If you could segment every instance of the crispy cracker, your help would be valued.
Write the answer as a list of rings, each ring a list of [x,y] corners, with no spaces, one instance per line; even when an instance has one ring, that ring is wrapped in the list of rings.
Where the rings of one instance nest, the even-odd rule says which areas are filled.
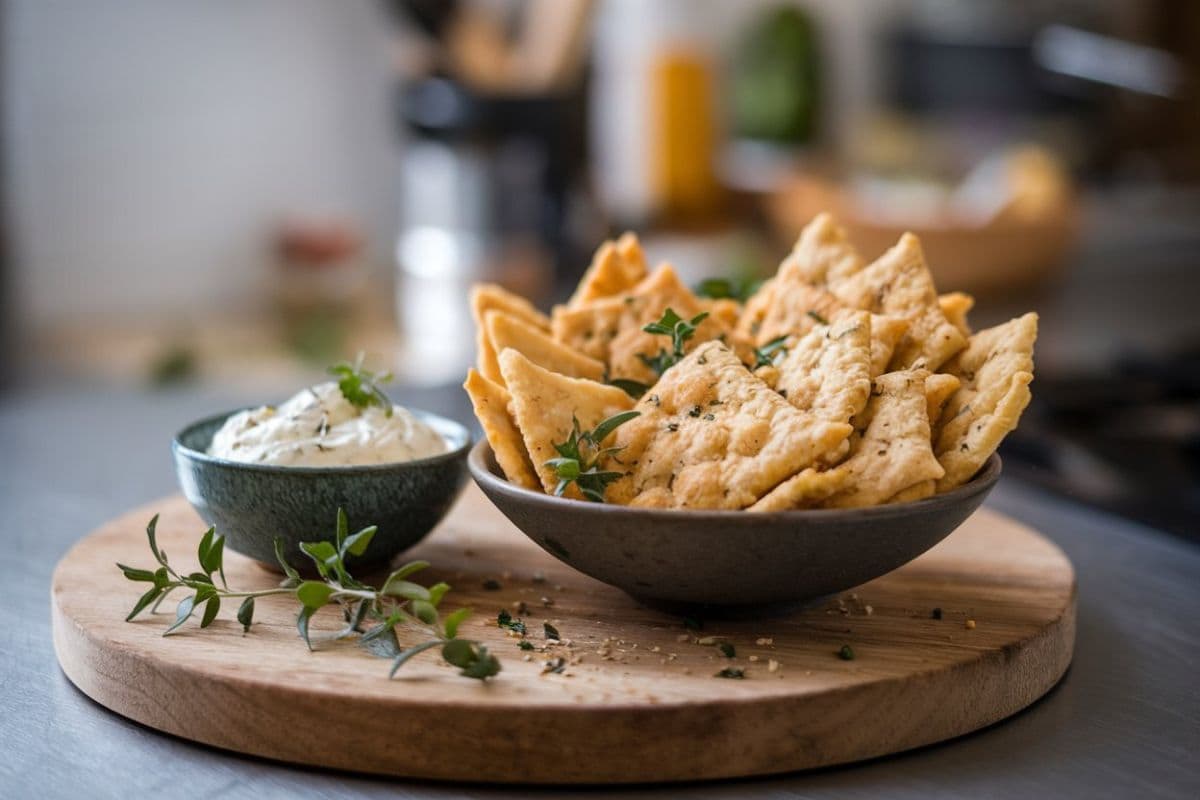
[[[496,371],[496,353],[487,334],[484,320],[488,311],[498,310],[513,315],[542,330],[550,330],[550,320],[524,298],[511,292],[496,284],[488,283],[479,283],[471,287],[469,299],[472,315],[476,328],[477,358],[477,366],[485,376]]]
[[[774,301],[773,295],[775,279],[771,278],[763,282],[758,288],[746,301],[742,307],[737,321],[734,327],[735,332],[751,341],[755,340],[768,310]]]
[[[793,249],[779,267],[779,276],[783,282],[795,282],[817,286],[828,285],[850,277],[863,269],[864,261],[846,236],[845,230],[836,223],[831,214],[823,213],[813,219],[802,231]]]
[[[1033,349],[1037,336],[1038,316],[1031,312],[1001,325],[981,331],[971,336],[967,348],[946,366],[946,371],[960,378],[962,385],[950,398],[945,407],[935,449],[947,471],[937,486],[939,493],[969,480],[995,450],[1002,438],[1014,428],[1031,395],[1028,386],[1033,378]]]
[[[758,512],[781,511],[814,507],[822,501],[845,488],[850,472],[846,467],[838,467],[822,471],[810,467],[783,482],[748,508],[747,511]]]
[[[756,345],[761,346],[781,336],[802,336],[819,324],[825,324],[841,309],[847,306],[826,289],[793,280],[785,280],[781,274],[775,280],[771,288],[771,302],[766,308],[753,339]]]
[[[819,325],[791,345],[778,364],[778,377],[772,386],[794,406],[827,421],[847,423],[864,409],[871,391],[871,313],[864,311],[847,310],[838,313],[831,325]]]
[[[553,444],[564,442],[572,431],[574,417],[583,429],[591,429],[608,417],[632,407],[633,400],[621,389],[585,379],[573,378],[549,371],[537,365],[519,352],[510,348],[500,352],[499,365],[512,398],[511,408],[531,461],[545,491],[552,493],[558,482],[556,472],[544,463],[558,456]],[[573,485],[567,496],[579,496]]]
[[[530,489],[540,489],[540,483],[534,471],[520,433],[513,420],[510,412],[511,396],[505,388],[489,380],[474,369],[470,369],[463,385],[471,400],[475,414],[481,425],[498,464],[509,481]]]
[[[947,320],[939,305],[936,290],[917,237],[906,232],[897,244],[865,269],[830,286],[831,290],[841,302],[851,307],[867,309],[875,313],[895,315],[909,320],[909,327],[894,352],[890,365],[894,369],[921,368],[935,370],[965,346],[965,336]]]
[[[885,501],[884,504],[890,504],[916,501],[932,496],[936,490],[936,480],[932,479],[927,479],[899,492],[895,495]]]
[[[961,292],[952,292],[939,295],[938,304],[948,321],[957,328],[964,337],[970,337],[972,332],[967,320],[967,315],[974,306],[975,300],[972,295]]]
[[[507,313],[495,310],[485,313],[485,328],[494,352],[500,352],[509,347],[522,353],[534,363],[544,368],[570,377],[585,378],[595,381],[603,381],[605,367],[602,362],[582,354],[556,341],[548,334]],[[503,383],[498,361],[493,362],[480,370],[488,379]]]
[[[951,396],[961,387],[961,380],[956,376],[946,373],[932,373],[926,381],[925,387],[927,402],[927,412],[931,427],[936,429],[946,404]]]
[[[647,271],[646,259],[636,235],[631,232],[625,232],[616,243],[606,242],[597,250],[589,267],[566,305],[570,308],[576,308],[602,298],[616,295],[629,290],[646,277]]]
[[[671,346],[669,338],[648,333],[642,330],[645,325],[659,320],[668,307],[685,319],[691,319],[704,310],[699,300],[680,280],[674,268],[664,263],[626,294],[599,300],[581,308],[556,307],[552,322],[553,334],[558,341],[606,364],[610,378],[621,378],[652,384],[658,377],[639,356],[652,357]],[[708,340],[729,336],[729,331],[720,318],[710,314],[698,327],[685,349],[690,350]]]
[[[872,395],[865,411],[856,421],[856,427],[865,426],[860,437],[852,444],[850,456],[843,465],[850,473],[848,489],[831,497],[823,503],[824,507],[849,508],[875,505],[920,482],[941,477],[944,472],[933,452],[930,442],[930,428],[926,412],[927,405],[925,383],[929,373],[923,369],[886,373],[875,380]]]
[[[909,327],[908,319],[889,315],[871,314],[871,379],[875,378],[887,371],[887,366],[890,361],[897,345]]]
[[[617,430],[616,441],[626,448],[618,457],[630,474],[609,486],[609,502],[658,507],[738,509],[749,506],[775,486],[810,465],[822,454],[838,445],[852,431],[850,425],[826,422],[796,409],[757,379],[728,347],[718,341],[703,344],[667,372],[636,406],[642,415]]]

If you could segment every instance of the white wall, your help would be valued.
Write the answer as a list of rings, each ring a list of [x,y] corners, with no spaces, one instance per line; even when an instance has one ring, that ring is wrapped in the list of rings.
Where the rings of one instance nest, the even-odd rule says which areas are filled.
[[[274,223],[290,211],[327,210],[351,215],[365,224],[376,257],[386,260],[394,230],[395,148],[391,122],[388,23],[375,0],[88,0],[9,0],[3,43],[6,145],[16,249],[16,299],[27,323],[39,327],[89,316],[149,315],[202,317],[214,307],[254,307],[269,281],[270,234]]]

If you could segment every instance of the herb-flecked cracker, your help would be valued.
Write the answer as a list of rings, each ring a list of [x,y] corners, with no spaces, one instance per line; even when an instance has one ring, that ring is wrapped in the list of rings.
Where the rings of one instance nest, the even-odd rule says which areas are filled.
[[[668,371],[637,405],[641,415],[616,431],[617,443],[625,448],[618,457],[629,474],[608,487],[609,502],[656,507],[735,509],[748,507],[775,486],[813,463],[823,454],[839,445],[852,431],[851,425],[826,421],[796,409],[754,376],[730,349],[720,342],[704,343]]]
[[[485,316],[490,311],[502,311],[523,320],[533,326],[546,331],[550,330],[550,319],[543,314],[524,298],[511,292],[496,284],[482,283],[473,286],[470,292],[469,301],[473,320],[476,327],[477,366],[484,375],[495,370],[497,354],[491,343],[485,324]]]
[[[896,316],[877,314],[871,314],[871,379],[875,378],[887,371],[887,366],[891,359],[897,345],[909,327],[908,320]]]
[[[511,396],[504,387],[487,379],[474,369],[470,369],[463,385],[471,400],[475,414],[480,423],[498,464],[504,472],[507,479],[525,488],[536,489],[540,486],[520,433],[510,413]]]
[[[559,455],[553,445],[567,440],[573,428],[573,419],[577,419],[581,428],[590,429],[612,415],[632,408],[633,400],[621,389],[585,379],[571,378],[539,367],[515,349],[505,349],[499,356],[500,368],[512,398],[512,411],[531,461],[545,491],[553,492],[558,482],[556,471],[544,463]],[[567,496],[579,496],[574,486],[570,488]]]
[[[974,296],[961,292],[951,292],[938,296],[938,304],[948,321],[957,328],[964,337],[969,337],[972,333],[966,317],[975,304]]]
[[[937,293],[917,236],[905,233],[899,242],[873,263],[850,277],[832,284],[829,289],[847,306],[903,317],[909,321],[909,327],[893,354],[891,365],[894,369],[922,368],[935,370],[965,346],[965,336],[947,320],[938,302]]]
[[[571,308],[576,308],[602,298],[619,294],[630,289],[646,277],[647,271],[646,259],[636,235],[627,231],[615,242],[606,242],[597,250],[589,267],[566,305]]]
[[[829,325],[818,325],[791,345],[777,365],[778,376],[773,387],[793,406],[828,421],[847,423],[864,409],[871,391],[871,313],[864,311],[847,310],[838,313]]]
[[[780,265],[779,276],[783,281],[796,282],[817,286],[829,285],[850,277],[863,269],[865,264],[857,250],[850,242],[844,229],[836,223],[831,214],[823,213],[813,219],[802,231],[792,251]]]
[[[1038,316],[1032,312],[1005,323],[973,334],[966,349],[946,367],[946,371],[961,379],[962,385],[950,398],[945,407],[935,449],[946,470],[946,475],[939,481],[938,491],[945,491],[970,479],[998,446],[1003,437],[1016,426],[1020,415],[1030,400],[1029,384],[1033,381],[1033,350],[1037,335]]]
[[[833,508],[853,508],[880,504],[905,489],[923,481],[940,478],[944,472],[932,450],[925,385],[929,373],[925,369],[886,373],[875,380],[871,398],[864,413],[855,421],[863,433],[852,443],[850,457],[842,464],[850,473],[848,489],[832,496],[821,505]]]
[[[556,308],[552,321],[554,337],[559,341],[607,364],[609,377],[652,383],[658,376],[641,358],[654,358],[660,349],[670,349],[670,342],[661,337],[641,330],[644,326],[660,319],[668,307],[685,319],[691,319],[704,310],[698,298],[683,283],[670,265],[662,264],[636,286],[622,295],[602,299],[579,308]],[[728,329],[718,317],[710,315],[699,324],[693,337],[685,346],[690,349],[705,341],[729,335]]]
[[[851,473],[846,467],[840,466],[827,470],[819,470],[811,467],[784,481],[752,505],[746,510],[759,512],[780,511],[815,507],[822,501],[845,488]]]
[[[961,381],[957,376],[946,373],[932,373],[927,379],[925,385],[927,404],[927,412],[931,427],[937,431],[942,413],[951,396],[961,387]]]
[[[556,341],[547,333],[512,315],[499,311],[490,311],[485,314],[485,328],[494,353],[498,353],[507,348],[518,350],[536,364],[549,370],[573,377],[585,378],[596,381],[603,381],[605,365]],[[496,382],[504,382],[497,360],[485,365],[489,369],[481,369],[485,377]]]

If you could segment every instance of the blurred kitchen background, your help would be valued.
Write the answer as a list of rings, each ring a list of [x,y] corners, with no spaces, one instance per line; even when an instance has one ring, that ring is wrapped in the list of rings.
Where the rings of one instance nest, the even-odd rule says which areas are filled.
[[[1032,307],[1043,315],[1034,406],[1005,448],[1006,472],[1192,537],[1200,535],[1200,4],[1190,0],[412,0],[94,0],[83,2],[0,1],[0,171],[3,225],[0,241],[0,402],[57,387],[85,391],[224,391],[230,396],[278,399],[337,359],[360,352],[431,397],[450,397],[474,353],[465,290],[475,280],[496,280],[549,304],[565,296],[600,240],[626,229],[637,230],[653,260],[670,259],[692,283],[723,276],[737,292],[773,271],[803,224],[820,210],[833,209],[872,258],[908,229],[920,234],[941,289],[977,295],[976,329]]]

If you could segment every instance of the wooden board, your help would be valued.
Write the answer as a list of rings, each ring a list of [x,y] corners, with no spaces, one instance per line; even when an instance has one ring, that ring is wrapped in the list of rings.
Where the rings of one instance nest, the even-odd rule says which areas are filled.
[[[146,725],[210,745],[279,760],[389,775],[477,781],[558,783],[675,781],[776,773],[865,759],[944,740],[994,723],[1032,703],[1058,681],[1071,661],[1076,617],[1073,568],[1059,549],[1031,530],[987,509],[979,512],[938,547],[901,569],[819,605],[769,619],[707,620],[700,636],[719,636],[737,648],[732,662],[675,618],[640,606],[630,598],[553,560],[521,535],[472,486],[444,524],[410,554],[435,563],[424,576],[456,586],[444,605],[470,604],[476,612],[460,634],[482,640],[503,660],[503,672],[485,685],[463,678],[430,653],[409,663],[389,682],[386,661],[369,656],[351,642],[332,643],[310,655],[298,638],[288,597],[260,601],[253,630],[244,636],[229,609],[206,631],[193,622],[177,636],[160,636],[173,614],[122,622],[141,589],[124,578],[112,563],[149,564],[143,528],[153,512],[161,512],[158,541],[182,564],[205,527],[181,497],[164,499],[114,520],[77,544],[59,564],[52,581],[54,640],[60,664],[71,681],[98,703]],[[526,654],[494,623],[499,609],[526,602],[529,640],[548,651]],[[226,557],[230,586],[263,589],[279,578],[234,553]],[[570,645],[545,646],[542,621],[551,620]],[[572,661],[563,674],[541,674],[543,662],[560,654]],[[328,609],[314,619],[314,629],[335,630],[341,616]],[[713,677],[725,665],[745,668],[744,681]],[[837,658],[842,644],[852,645],[854,661]],[[482,588],[489,578],[502,584],[498,591]]]

